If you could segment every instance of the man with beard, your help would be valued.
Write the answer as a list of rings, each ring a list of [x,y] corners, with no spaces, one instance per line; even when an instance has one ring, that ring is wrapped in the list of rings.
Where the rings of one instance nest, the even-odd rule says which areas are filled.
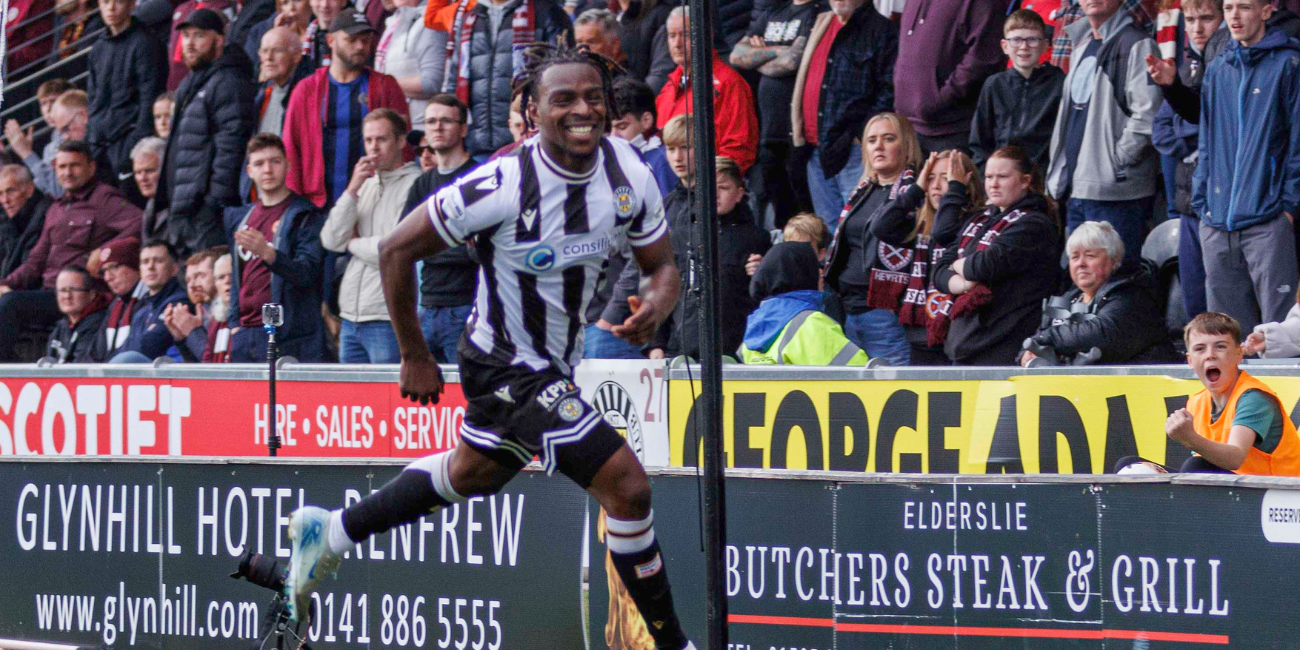
[[[240,46],[227,46],[223,35],[224,21],[220,15],[208,9],[197,9],[181,24],[184,61],[191,71],[177,91],[172,129],[165,158],[165,169],[158,195],[167,196],[169,211],[165,239],[182,255],[224,243],[220,213],[224,207],[239,204],[239,177],[244,145],[254,128],[253,85],[251,81],[251,63]]]
[[[332,53],[329,65],[321,68],[294,88],[284,122],[283,137],[288,163],[287,188],[321,207],[329,209],[347,187],[354,167],[364,154],[362,139],[362,121],[369,112],[381,108],[390,108],[407,120],[408,104],[396,79],[371,69],[366,65],[372,52],[376,34],[363,15],[350,8],[337,13],[330,28],[328,39]]]
[[[207,339],[202,358],[203,363],[230,363],[230,350],[229,345],[231,333],[228,322],[231,304],[230,300],[232,267],[232,254],[226,253],[219,257],[214,265],[214,276],[216,293],[210,302],[210,311],[212,319],[207,332]]]
[[[202,359],[208,338],[208,329],[214,318],[210,311],[210,302],[216,291],[214,276],[215,260],[228,251],[228,246],[219,246],[196,253],[187,259],[185,269],[186,292],[189,304],[177,303],[168,306],[163,312],[163,321],[174,340],[183,360],[189,362],[198,362]]]

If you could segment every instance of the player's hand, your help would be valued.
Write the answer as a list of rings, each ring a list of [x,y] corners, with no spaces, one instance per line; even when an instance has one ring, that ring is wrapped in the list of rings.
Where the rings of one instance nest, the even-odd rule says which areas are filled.
[[[617,325],[612,328],[611,333],[631,343],[639,345],[646,343],[654,334],[660,323],[655,316],[654,304],[637,296],[628,296],[628,303],[632,310],[632,314],[621,325]]]
[[[437,404],[444,386],[444,382],[440,368],[431,354],[415,359],[403,359],[401,363],[399,387],[402,397],[424,405],[431,403]]]
[[[1168,87],[1174,84],[1177,69],[1172,60],[1167,60],[1160,58],[1153,54],[1148,54],[1145,59],[1149,74],[1154,82],[1158,85],[1164,87]]]
[[[1242,352],[1247,355],[1252,354],[1258,354],[1266,349],[1266,340],[1264,334],[1260,332],[1252,332],[1241,345]]]
[[[1166,422],[1166,432],[1169,438],[1181,444],[1186,447],[1191,447],[1191,442],[1197,435],[1194,430],[1192,414],[1185,408],[1176,411],[1169,416]]]

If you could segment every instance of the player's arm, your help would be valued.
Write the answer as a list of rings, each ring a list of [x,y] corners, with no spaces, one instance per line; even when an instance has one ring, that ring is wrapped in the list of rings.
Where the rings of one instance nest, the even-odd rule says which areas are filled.
[[[416,261],[444,250],[448,247],[430,221],[427,202],[419,205],[408,217],[401,220],[395,229],[379,242],[379,258],[382,284],[393,329],[399,345],[402,360],[401,389],[403,396],[426,403],[430,400],[436,403],[442,387],[441,374],[423,338],[416,309],[418,300],[415,267]]]
[[[644,246],[634,246],[632,250],[643,277],[639,294],[628,298],[633,313],[621,325],[613,326],[611,333],[634,344],[643,344],[651,338],[661,323],[670,316],[676,305],[680,288],[680,276],[674,262],[670,235],[666,230],[656,241]]]

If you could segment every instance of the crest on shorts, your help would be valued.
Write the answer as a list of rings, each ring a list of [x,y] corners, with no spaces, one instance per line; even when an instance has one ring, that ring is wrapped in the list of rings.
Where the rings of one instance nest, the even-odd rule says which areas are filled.
[[[614,190],[614,205],[617,216],[622,219],[626,219],[632,215],[634,207],[632,188],[625,186],[620,186]]]
[[[575,422],[582,416],[583,410],[580,401],[574,397],[570,397],[560,402],[556,410],[557,415],[566,422]]]

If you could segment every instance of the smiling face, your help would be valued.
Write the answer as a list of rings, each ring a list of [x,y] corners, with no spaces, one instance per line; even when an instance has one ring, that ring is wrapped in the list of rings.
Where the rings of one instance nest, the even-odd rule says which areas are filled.
[[[1002,50],[1011,60],[1014,68],[1031,70],[1036,66],[1049,44],[1043,32],[1037,29],[1027,28],[1010,30],[1002,41]]]
[[[1239,366],[1243,358],[1240,343],[1228,334],[1212,334],[1193,329],[1188,335],[1187,346],[1187,357],[1189,365],[1206,388],[1213,394],[1223,395],[1229,393],[1233,388],[1240,372]]]
[[[573,171],[582,171],[587,161],[596,152],[607,125],[606,97],[600,72],[593,66],[585,63],[564,63],[550,66],[544,69],[537,85],[536,95],[528,107],[532,122],[537,125],[543,146],[556,161]]]

